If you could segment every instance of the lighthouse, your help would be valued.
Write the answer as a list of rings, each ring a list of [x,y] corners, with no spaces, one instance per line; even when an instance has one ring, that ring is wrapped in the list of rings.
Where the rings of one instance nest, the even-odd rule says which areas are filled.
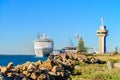
[[[105,25],[104,27],[104,18],[101,18],[101,25],[99,30],[97,30],[98,41],[99,45],[99,53],[106,53],[106,38],[108,34],[108,30],[107,30]]]

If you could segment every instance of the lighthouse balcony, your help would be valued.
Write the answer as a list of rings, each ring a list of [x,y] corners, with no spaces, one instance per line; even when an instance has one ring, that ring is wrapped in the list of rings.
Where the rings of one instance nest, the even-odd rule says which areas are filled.
[[[109,32],[97,32],[97,34],[107,34]]]

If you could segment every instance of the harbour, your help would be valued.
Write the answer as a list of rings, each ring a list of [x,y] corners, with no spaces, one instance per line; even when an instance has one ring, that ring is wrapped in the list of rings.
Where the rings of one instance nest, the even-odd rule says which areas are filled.
[[[25,63],[26,62],[35,62],[39,60],[43,61],[47,60],[47,57],[36,57],[36,55],[0,55],[0,65],[3,66],[8,66],[6,65],[10,62],[13,62],[14,64],[14,66]]]
[[[119,38],[120,30],[120,0],[0,0],[0,80],[120,80],[120,36]]]

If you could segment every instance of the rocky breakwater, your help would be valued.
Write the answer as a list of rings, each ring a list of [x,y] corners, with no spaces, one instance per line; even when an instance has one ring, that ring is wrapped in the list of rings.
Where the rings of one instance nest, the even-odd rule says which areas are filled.
[[[73,54],[71,53],[67,54],[63,53],[65,54],[55,55],[50,55],[46,61],[44,62],[40,61],[40,60],[36,62],[27,62],[23,64],[15,66],[14,65],[11,61],[7,66],[0,66],[0,80],[67,80],[70,76],[71,75],[73,74],[73,71],[80,62],[90,63],[94,64],[95,63],[101,63],[103,62],[98,59],[93,58],[95,57],[89,58],[84,55],[77,54]]]

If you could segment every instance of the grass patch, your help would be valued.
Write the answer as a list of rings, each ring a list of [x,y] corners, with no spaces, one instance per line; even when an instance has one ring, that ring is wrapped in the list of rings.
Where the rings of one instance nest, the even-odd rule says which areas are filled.
[[[107,63],[105,64],[93,64],[79,63],[79,67],[78,67],[76,72],[79,73],[79,72],[82,74],[78,75],[71,75],[72,80],[120,80],[120,69],[114,68],[112,67],[111,71],[110,69],[109,71]],[[95,57],[99,59],[107,62],[109,59],[112,63],[113,64],[116,62],[120,62],[120,56],[116,55],[118,56],[97,56]]]

